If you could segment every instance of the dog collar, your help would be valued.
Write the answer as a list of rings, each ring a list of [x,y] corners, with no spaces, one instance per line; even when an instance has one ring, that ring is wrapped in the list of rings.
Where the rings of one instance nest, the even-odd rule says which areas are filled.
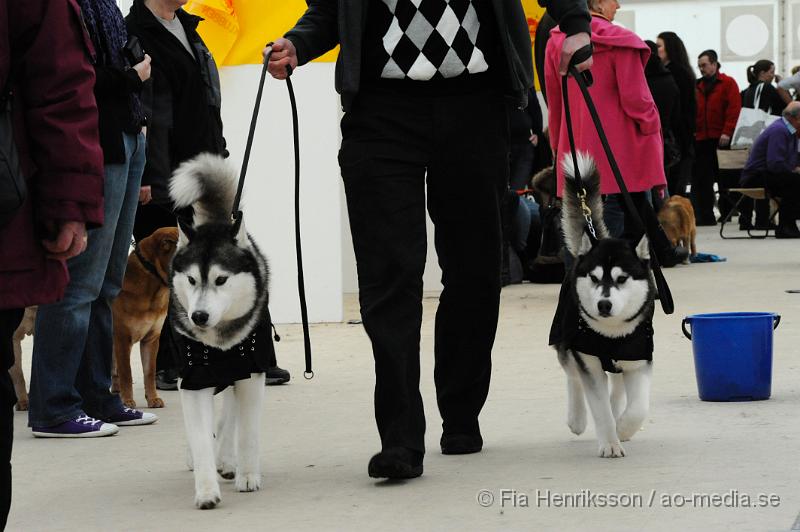
[[[160,274],[154,264],[150,262],[141,254],[138,241],[134,247],[134,252],[137,258],[145,269],[159,280],[163,285],[167,287],[169,286],[167,282]]]

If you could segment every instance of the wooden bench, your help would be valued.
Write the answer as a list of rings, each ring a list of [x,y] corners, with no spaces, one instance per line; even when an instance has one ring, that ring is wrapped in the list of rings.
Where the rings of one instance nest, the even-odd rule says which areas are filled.
[[[733,215],[738,212],[739,206],[745,198],[750,198],[754,200],[768,200],[772,203],[779,205],[779,199],[769,195],[763,186],[762,188],[730,188],[725,190],[726,194],[733,193],[737,193],[741,195],[728,213],[726,217],[722,220],[720,228],[720,236],[724,239],[746,239],[750,238],[763,239],[771,236],[775,237],[774,233],[770,235],[771,228],[763,229],[747,229],[748,236],[733,237],[724,235],[725,226],[729,223]],[[778,211],[774,208],[769,220],[769,224],[773,223]]]

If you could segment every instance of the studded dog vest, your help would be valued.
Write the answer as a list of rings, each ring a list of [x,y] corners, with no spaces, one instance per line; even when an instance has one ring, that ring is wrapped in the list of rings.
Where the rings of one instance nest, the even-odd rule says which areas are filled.
[[[598,357],[605,372],[620,373],[613,361],[629,361],[642,360],[651,361],[654,349],[653,337],[654,333],[652,324],[653,308],[646,310],[644,319],[632,333],[624,337],[612,338],[601,335],[592,329],[580,314],[573,282],[567,279],[562,286],[556,311],[550,333],[550,345],[562,350],[571,350]]]
[[[181,388],[191,390],[214,388],[216,394],[239,380],[250,378],[252,373],[265,372],[274,356],[274,346],[268,325],[258,327],[239,344],[225,351],[203,344],[174,331],[180,362]]]

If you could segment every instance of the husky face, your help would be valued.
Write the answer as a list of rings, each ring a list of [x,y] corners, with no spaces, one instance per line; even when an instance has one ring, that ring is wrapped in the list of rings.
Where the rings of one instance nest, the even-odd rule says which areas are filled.
[[[185,313],[186,323],[198,331],[213,329],[226,322],[231,322],[250,316],[264,287],[259,271],[259,264],[248,237],[242,229],[234,237],[230,226],[209,224],[194,230],[181,231],[178,251],[173,262],[172,281],[175,297]]]
[[[575,286],[581,313],[591,328],[608,337],[621,337],[632,333],[640,322],[646,308],[652,304],[652,289],[650,281],[648,244],[645,236],[635,249],[626,241],[619,239],[602,239],[593,248],[586,237],[581,246],[582,254],[578,257],[575,269]]]

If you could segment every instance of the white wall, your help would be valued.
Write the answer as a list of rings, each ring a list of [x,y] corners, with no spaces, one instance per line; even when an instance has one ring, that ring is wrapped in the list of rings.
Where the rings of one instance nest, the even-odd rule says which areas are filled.
[[[721,55],[724,47],[744,52],[755,49],[769,37],[772,45],[758,55],[758,59],[769,59],[776,63],[776,69],[779,74],[787,73],[791,66],[780,54],[781,32],[780,2],[776,0],[708,0],[698,1],[622,0],[619,21],[627,27],[631,19],[635,21],[631,29],[644,39],[654,40],[661,31],[674,31],[685,43],[691,64],[695,66],[698,54],[707,49],[714,49]],[[771,8],[773,22],[771,28],[763,28],[754,17],[739,20],[754,22],[740,25],[729,33],[722,28],[722,9],[727,8],[743,8],[745,14],[752,6]],[[735,78],[741,90],[747,87],[746,68],[754,63],[755,59],[736,61],[721,57],[722,72]],[[699,78],[699,73],[695,68],[695,73]]]

